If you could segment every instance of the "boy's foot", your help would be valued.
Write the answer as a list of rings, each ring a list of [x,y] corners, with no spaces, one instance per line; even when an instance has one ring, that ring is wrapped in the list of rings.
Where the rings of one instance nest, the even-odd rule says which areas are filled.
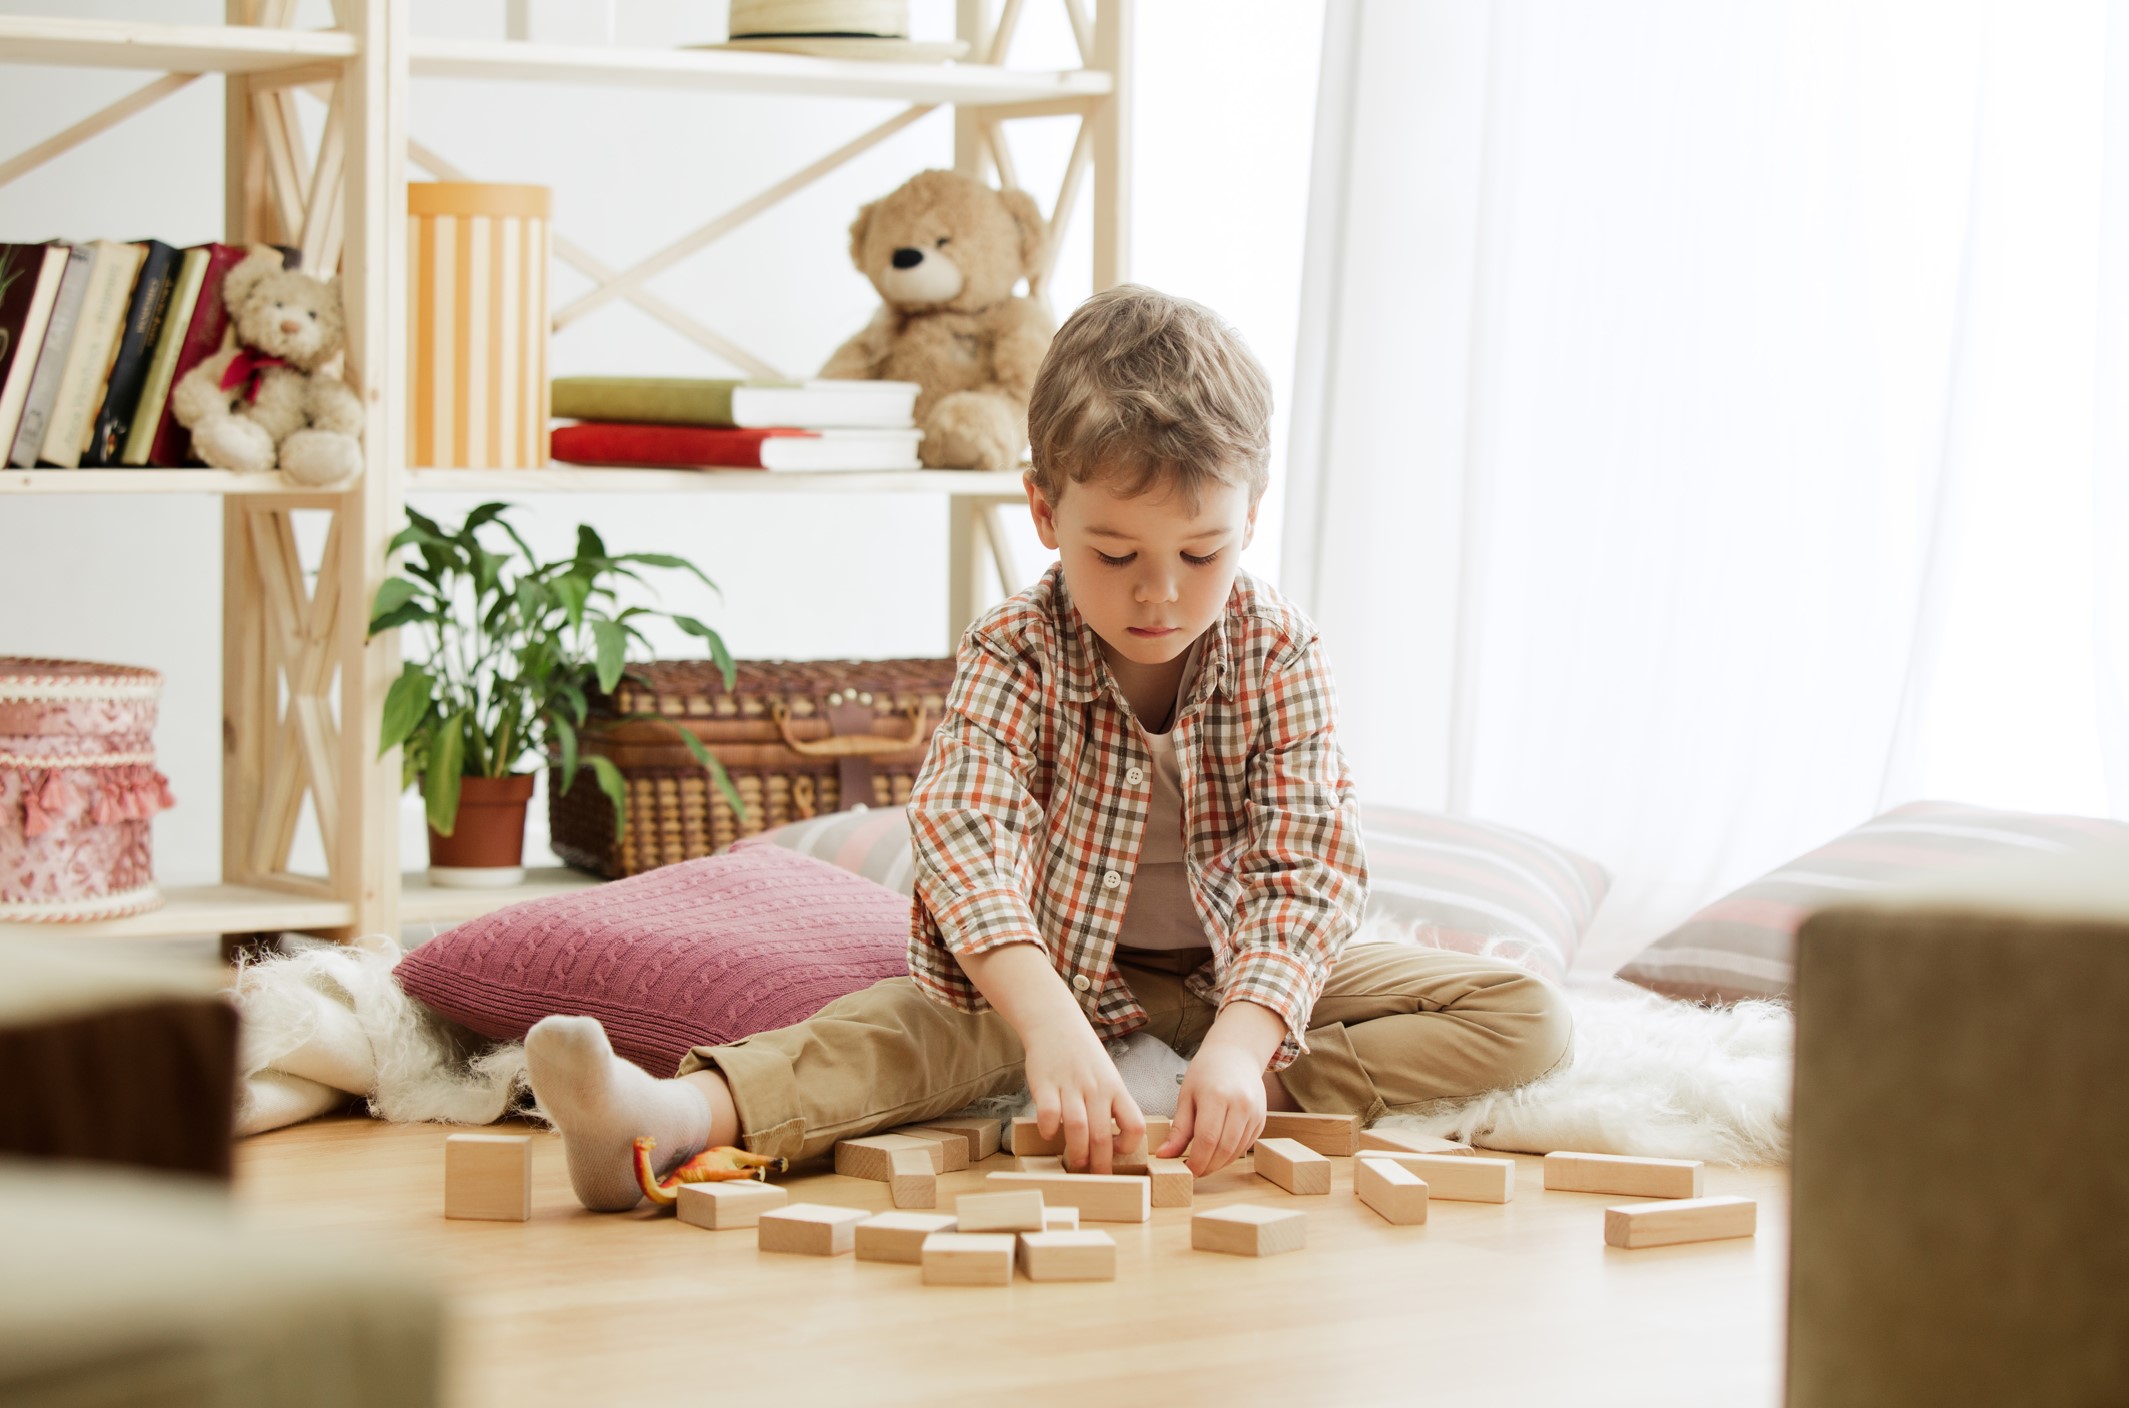
[[[615,1055],[598,1020],[574,1016],[549,1016],[533,1026],[525,1041],[529,1077],[536,1098],[563,1138],[573,1190],[585,1208],[597,1211],[627,1211],[642,1199],[632,1162],[634,1139],[645,1134],[656,1140],[655,1160],[660,1175],[708,1146],[710,1108],[701,1093],[683,1081],[659,1080]]]

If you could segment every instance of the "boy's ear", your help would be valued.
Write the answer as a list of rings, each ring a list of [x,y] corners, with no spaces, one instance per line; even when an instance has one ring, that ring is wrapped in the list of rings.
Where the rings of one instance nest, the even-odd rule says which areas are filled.
[[[1032,518],[1043,546],[1053,551],[1059,548],[1054,509],[1034,482],[1031,473],[1023,473],[1023,483],[1028,499]]]
[[[1257,503],[1253,502],[1250,507],[1245,526],[1245,530],[1241,545],[1245,550],[1253,540],[1255,526],[1257,519]]]

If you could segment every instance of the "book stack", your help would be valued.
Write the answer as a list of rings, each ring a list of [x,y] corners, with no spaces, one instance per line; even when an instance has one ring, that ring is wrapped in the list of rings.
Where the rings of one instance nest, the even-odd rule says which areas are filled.
[[[635,377],[565,377],[552,382],[552,413],[578,422],[552,431],[550,456],[557,461],[581,465],[677,468],[721,468],[799,471],[901,471],[921,468],[917,447],[922,434],[912,420],[919,386],[908,382],[852,380],[782,381]]]
[[[153,239],[129,242],[105,240],[84,243],[0,244],[0,450],[14,467],[69,469],[180,466],[189,459],[189,435],[176,421],[169,397],[179,378],[224,347],[231,331],[221,292],[225,274],[249,252],[240,246],[213,243],[183,250]]]

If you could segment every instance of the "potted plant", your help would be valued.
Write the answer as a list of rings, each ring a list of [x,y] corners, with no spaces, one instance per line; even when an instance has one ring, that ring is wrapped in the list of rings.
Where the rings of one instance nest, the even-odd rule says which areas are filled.
[[[656,616],[701,639],[731,687],[735,667],[718,633],[692,617],[620,602],[622,582],[644,583],[643,567],[681,571],[716,586],[686,558],[656,553],[611,554],[593,528],[580,524],[573,556],[544,564],[505,517],[510,505],[490,502],[474,509],[454,532],[412,509],[388,551],[412,550],[374,598],[369,633],[414,626],[429,645],[425,659],[408,661],[388,692],[383,711],[379,754],[402,747],[404,781],[420,788],[428,823],[432,882],[457,887],[507,886],[522,880],[523,824],[536,773],[519,765],[552,761],[572,788],[587,769],[614,806],[617,828],[625,824],[626,786],[619,769],[606,757],[579,757],[578,740],[594,693],[610,693],[625,675],[631,644],[648,647],[638,622]],[[692,734],[680,734],[737,810],[741,800],[720,764]]]

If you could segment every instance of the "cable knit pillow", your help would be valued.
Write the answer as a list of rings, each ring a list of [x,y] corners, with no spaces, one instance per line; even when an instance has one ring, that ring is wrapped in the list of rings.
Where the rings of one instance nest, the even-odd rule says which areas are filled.
[[[618,1053],[657,1076],[671,1075],[691,1046],[723,1043],[804,1020],[832,1000],[888,977],[905,974],[910,917],[908,899],[844,869],[775,847],[762,847],[670,865],[621,881],[516,905],[458,926],[410,952],[394,970],[405,992],[490,1039],[521,1040],[532,1024],[553,1013],[599,1018]]]
[[[1610,881],[1604,869],[1586,857],[1523,831],[1424,811],[1363,804],[1362,826],[1371,879],[1367,912],[1357,939],[1408,942],[1424,947],[1491,955],[1558,982],[1569,968]],[[786,848],[854,871],[908,895],[913,887],[913,863],[906,816],[900,807],[836,813],[766,831],[734,843],[733,854],[759,847]]]

